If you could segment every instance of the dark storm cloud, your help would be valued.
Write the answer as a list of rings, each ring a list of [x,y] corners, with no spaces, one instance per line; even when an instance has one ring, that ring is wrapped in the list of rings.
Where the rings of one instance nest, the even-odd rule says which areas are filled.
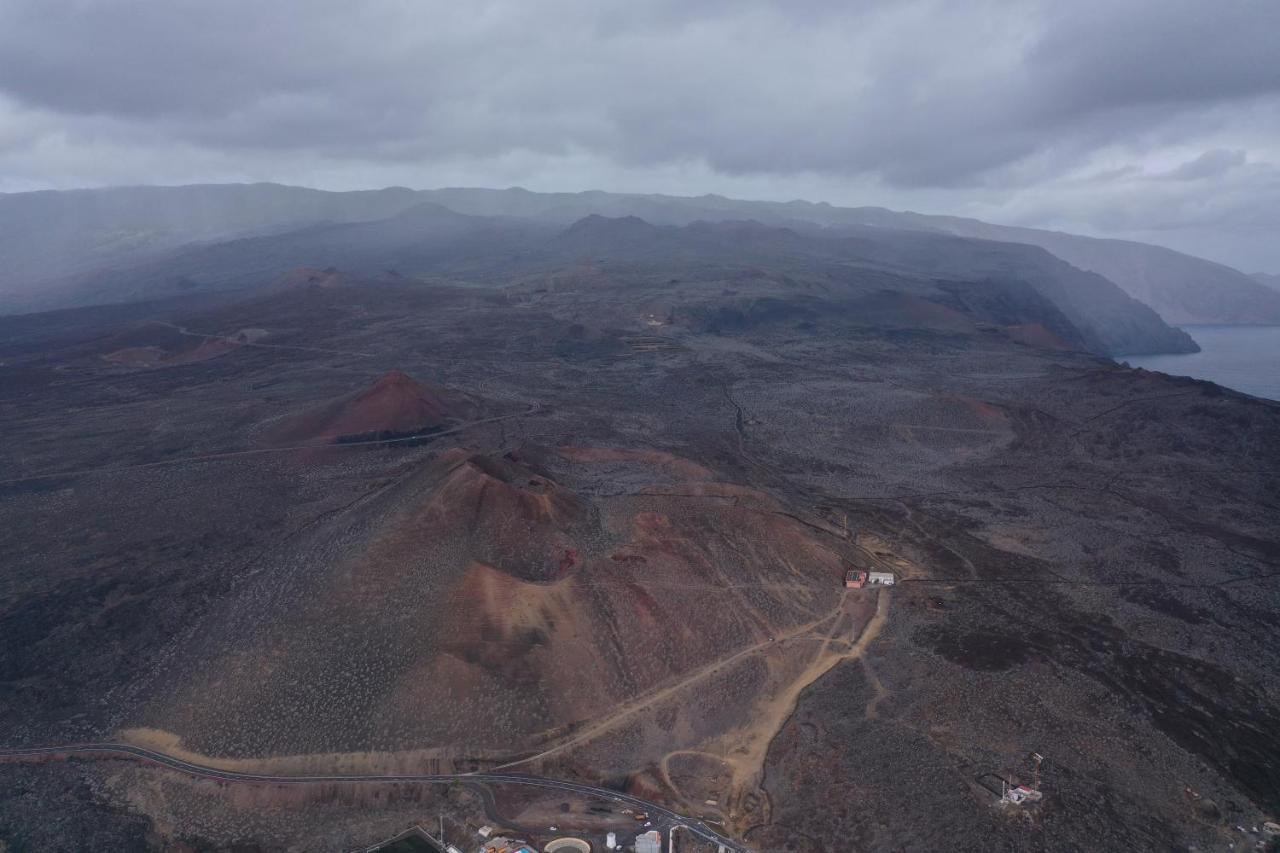
[[[1280,5],[1268,0],[1243,0],[1217,3],[1198,0],[1140,0],[1114,3],[1084,15],[1067,3],[1050,19],[1043,38],[1028,55],[1029,66],[1036,70],[1055,111],[1072,114],[1152,104],[1173,105],[1251,96],[1280,91],[1280,60],[1276,48],[1276,33],[1280,23]]]
[[[880,187],[876,201],[932,202],[954,209],[958,200],[998,207],[1018,191],[1052,193],[1075,174],[1188,171],[1182,177],[1207,177],[1245,162],[1264,168],[1275,159],[1276,100],[1280,95],[1280,5],[1270,0],[1215,3],[1162,0],[1074,3],[915,0],[854,4],[831,2],[530,2],[416,3],[399,0],[222,0],[10,0],[0,5],[0,128],[0,169],[10,183],[63,184],[69,171],[85,182],[146,181],[149,174],[213,180],[229,174],[327,176],[396,176],[415,165],[446,174],[467,163],[465,174],[576,174],[606,182],[698,166],[696,192],[806,179],[845,188]],[[1139,208],[1147,182],[1123,179]]]

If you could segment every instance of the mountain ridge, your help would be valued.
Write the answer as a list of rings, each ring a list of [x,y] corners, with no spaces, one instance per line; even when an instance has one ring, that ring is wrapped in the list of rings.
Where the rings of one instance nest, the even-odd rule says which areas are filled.
[[[198,244],[169,251],[133,265],[82,274],[54,285],[46,296],[66,300],[145,299],[210,291],[276,289],[300,269],[339,271],[367,284],[401,278],[408,281],[445,277],[500,290],[523,278],[589,266],[600,261],[671,277],[689,264],[716,269],[729,279],[763,273],[780,281],[800,277],[819,289],[835,287],[837,302],[865,291],[866,282],[885,271],[897,281],[948,282],[931,296],[966,308],[977,321],[1004,326],[1039,325],[1051,331],[1051,339],[1109,356],[1197,350],[1189,335],[1166,325],[1157,314],[1100,276],[1077,269],[1040,248],[933,233],[865,227],[799,228],[750,220],[698,220],[684,225],[654,224],[634,215],[610,218],[594,212],[563,228],[532,218],[466,215],[427,200],[379,220],[319,224],[283,233]],[[789,304],[793,294],[767,294]]]
[[[575,193],[538,193],[523,189],[448,188],[416,190],[401,187],[337,192],[269,183],[116,188],[0,194],[0,310],[8,312],[65,305],[40,298],[51,282],[90,271],[135,264],[187,246],[272,235],[311,227],[387,219],[428,203],[463,216],[520,219],[564,227],[592,214],[608,218],[633,216],[655,225],[687,225],[699,221],[753,220],[800,230],[851,226],[936,233],[1040,246],[1076,267],[1102,275],[1173,323],[1280,324],[1280,294],[1256,278],[1224,265],[1149,244],[988,223],[976,219],[893,211],[879,207],[839,207],[824,202],[736,200],[717,195],[691,197],[587,191]]]

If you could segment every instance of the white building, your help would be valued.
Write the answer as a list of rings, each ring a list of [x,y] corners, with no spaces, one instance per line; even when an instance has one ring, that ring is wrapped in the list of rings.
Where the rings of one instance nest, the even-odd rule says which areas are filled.
[[[881,585],[890,586],[896,584],[896,577],[894,573],[890,572],[879,572],[873,571],[869,573],[868,580],[868,585]]]
[[[636,837],[635,848],[635,853],[661,853],[661,844],[662,838],[660,833],[656,830],[652,830]]]
[[[1015,805],[1022,805],[1031,802],[1040,802],[1043,796],[1041,792],[1024,785],[1016,786],[1005,786],[1004,801]]]

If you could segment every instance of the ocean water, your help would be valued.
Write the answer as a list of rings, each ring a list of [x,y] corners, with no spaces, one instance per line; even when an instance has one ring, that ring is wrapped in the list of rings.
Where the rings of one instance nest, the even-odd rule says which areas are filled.
[[[1190,325],[1183,327],[1198,343],[1202,351],[1198,353],[1178,355],[1126,356],[1118,358],[1134,366],[1169,374],[1209,380],[1226,387],[1261,397],[1280,400],[1280,326],[1214,326]]]

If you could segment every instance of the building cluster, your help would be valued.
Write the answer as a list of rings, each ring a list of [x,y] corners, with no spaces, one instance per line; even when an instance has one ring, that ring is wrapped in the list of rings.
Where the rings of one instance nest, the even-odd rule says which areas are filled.
[[[1043,797],[1043,793],[1027,785],[1010,785],[1005,787],[1004,793],[1002,799],[1003,802],[1014,805],[1022,805],[1041,801]]]
[[[896,576],[893,572],[872,571],[851,569],[846,572],[845,581],[845,588],[859,589],[869,586],[893,586],[896,582]]]
[[[493,838],[489,838],[480,849],[480,853],[538,853],[534,846],[526,841],[520,841],[501,835],[494,835]],[[493,830],[486,826],[480,826],[480,835],[489,835]],[[485,830],[490,830],[487,834]]]
[[[495,834],[494,827],[484,826],[478,829],[483,841],[478,853],[539,853],[534,845],[528,842]],[[592,847],[587,841],[577,838],[558,838],[548,843],[544,849],[545,853],[590,853]],[[627,846],[626,850],[634,850],[634,853],[662,853],[662,834],[657,830],[650,830],[636,837],[633,847]],[[624,850],[616,832],[609,832],[605,846],[607,850]],[[450,853],[456,849],[450,847]]]
[[[1021,806],[1040,802],[1043,798],[1043,794],[1040,789],[1041,771],[1044,758],[1039,752],[1032,752],[1029,757],[1034,767],[1032,784],[1012,784],[1002,778],[1002,791],[1001,802],[1005,804]]]

